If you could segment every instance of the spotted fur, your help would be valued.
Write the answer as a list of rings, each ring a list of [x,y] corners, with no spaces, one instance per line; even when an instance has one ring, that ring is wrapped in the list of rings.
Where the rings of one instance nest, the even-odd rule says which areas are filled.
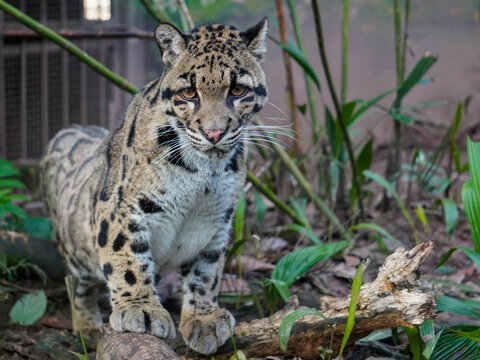
[[[159,24],[155,34],[166,67],[161,77],[148,83],[132,100],[123,118],[111,132],[95,126],[76,126],[60,131],[50,143],[41,165],[42,188],[55,228],[59,248],[66,260],[69,270],[80,279],[75,302],[81,328],[96,328],[102,323],[96,302],[96,286],[103,282],[107,283],[111,294],[112,312],[109,323],[117,331],[147,332],[163,338],[175,337],[175,328],[169,314],[162,306],[156,292],[153,275],[166,268],[182,268],[184,296],[180,327],[184,339],[191,348],[205,354],[214,353],[230,336],[229,325],[234,326],[234,319],[228,311],[218,307],[217,298],[232,214],[244,184],[246,172],[245,130],[253,115],[261,109],[267,100],[267,86],[261,63],[265,50],[268,22],[264,18],[260,23],[244,32],[220,24],[201,26],[188,33],[182,33],[171,24]],[[191,99],[184,96],[184,89],[194,90],[196,97]],[[232,95],[234,86],[246,90],[240,95]],[[215,142],[209,134],[216,134]]]

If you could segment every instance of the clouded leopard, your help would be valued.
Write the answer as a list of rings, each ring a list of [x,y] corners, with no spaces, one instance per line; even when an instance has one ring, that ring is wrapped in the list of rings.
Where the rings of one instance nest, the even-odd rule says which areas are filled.
[[[205,354],[212,354],[230,337],[228,325],[234,326],[234,318],[228,311],[218,306],[217,298],[232,215],[244,184],[246,172],[246,128],[255,113],[259,112],[267,100],[267,84],[261,64],[265,53],[268,22],[266,18],[242,33],[233,27],[219,24],[200,26],[185,34],[170,24],[160,24],[154,32],[165,67],[161,77],[150,82],[133,98],[123,118],[111,132],[97,126],[74,126],[60,131],[51,141],[41,165],[41,179],[43,194],[55,228],[59,248],[65,258],[69,269],[79,280],[75,303],[81,329],[101,326],[102,321],[96,300],[97,285],[106,281],[111,295],[112,311],[109,324],[117,331],[147,332],[162,338],[173,338],[176,332],[170,315],[162,306],[156,293],[154,275],[167,268],[180,268],[183,276],[183,303],[179,328],[185,341],[192,349]]]

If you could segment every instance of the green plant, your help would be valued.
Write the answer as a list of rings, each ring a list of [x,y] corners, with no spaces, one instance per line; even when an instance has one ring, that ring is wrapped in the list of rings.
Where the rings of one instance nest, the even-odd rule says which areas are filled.
[[[11,194],[17,189],[24,189],[25,185],[20,180],[16,179],[20,174],[9,161],[0,158],[0,229],[3,228],[10,230],[15,230],[21,227],[22,221],[28,218],[26,212],[20,207],[12,202],[12,200],[29,201],[31,200],[27,197],[19,194]],[[7,218],[7,213],[11,215],[11,218]]]
[[[339,241],[326,244],[311,246],[293,251],[281,258],[275,267],[270,278],[266,280],[266,292],[267,304],[272,312],[277,305],[280,298],[287,301],[290,296],[290,287],[296,280],[313,266],[320,261],[331,257],[350,244],[346,241]]]
[[[12,323],[23,325],[32,325],[43,316],[46,310],[47,306],[47,299],[44,292],[41,289],[40,291],[23,295],[20,299],[16,301],[9,314]]]
[[[27,261],[28,260],[22,259],[13,259],[9,258],[5,252],[0,252],[0,275],[5,278],[10,282],[14,282],[18,275],[18,271],[22,269],[28,272],[32,268],[32,264]]]

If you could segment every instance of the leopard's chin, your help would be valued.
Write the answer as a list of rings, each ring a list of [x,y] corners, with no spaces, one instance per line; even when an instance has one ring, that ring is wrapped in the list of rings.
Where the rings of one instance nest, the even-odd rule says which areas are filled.
[[[217,147],[213,147],[209,149],[202,152],[205,156],[212,160],[220,160],[224,159],[230,154],[231,150],[227,151],[219,148]]]

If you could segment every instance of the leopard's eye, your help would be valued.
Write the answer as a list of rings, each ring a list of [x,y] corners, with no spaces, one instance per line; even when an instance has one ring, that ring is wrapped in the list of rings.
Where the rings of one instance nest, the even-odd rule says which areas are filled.
[[[244,95],[246,91],[246,87],[242,85],[234,85],[230,90],[230,94],[234,96],[239,97]]]
[[[183,98],[188,99],[193,99],[198,96],[197,95],[196,91],[194,88],[190,87],[191,88],[186,88],[181,90],[180,93]]]

